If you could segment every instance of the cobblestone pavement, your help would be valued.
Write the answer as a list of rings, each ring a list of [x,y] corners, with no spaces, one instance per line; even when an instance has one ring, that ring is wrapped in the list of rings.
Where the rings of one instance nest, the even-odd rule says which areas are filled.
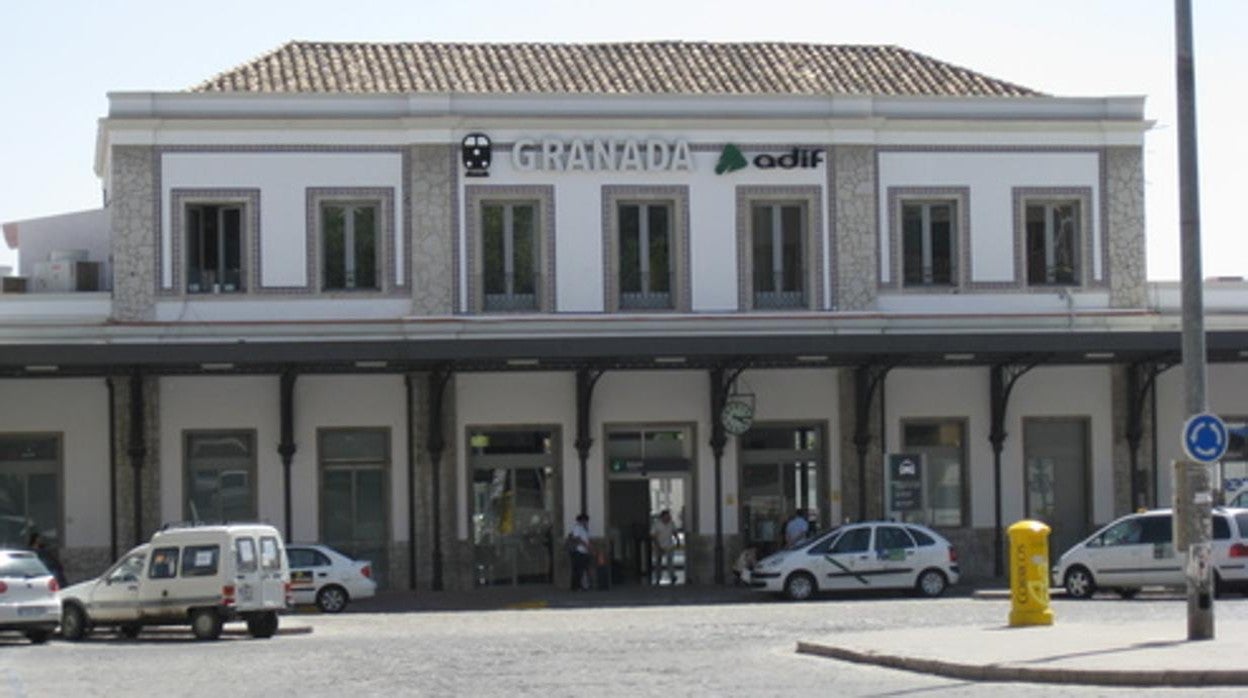
[[[196,643],[188,633],[152,632],[131,643],[101,633],[80,644],[56,640],[42,647],[14,639],[0,644],[0,696],[241,696],[506,695],[581,696],[974,695],[1132,695],[1141,690],[967,683],[795,654],[795,641],[853,630],[1006,622],[1008,602],[959,598],[931,600],[901,598],[833,599],[795,604],[746,595],[740,603],[592,607],[481,611],[357,612],[334,616],[295,614],[282,619],[286,627],[311,627],[311,632],[255,641],[235,634],[215,643]],[[1185,628],[1185,604],[1177,598],[1154,600],[1056,601],[1057,620],[1124,625],[1124,631],[1141,618],[1169,621]],[[1218,617],[1248,619],[1248,601],[1236,599],[1218,602]],[[1156,689],[1143,692],[1159,695],[1233,695],[1231,689],[1191,691]],[[1226,658],[1237,667],[1243,657]]]

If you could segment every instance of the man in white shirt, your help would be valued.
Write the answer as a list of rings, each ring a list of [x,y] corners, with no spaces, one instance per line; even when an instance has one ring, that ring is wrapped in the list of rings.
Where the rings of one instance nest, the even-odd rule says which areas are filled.
[[[799,508],[791,519],[786,523],[784,533],[786,547],[791,547],[802,540],[806,538],[809,532],[809,523],[803,510]]]
[[[574,591],[590,589],[592,585],[589,576],[592,548],[588,526],[589,517],[584,512],[577,516],[575,524],[571,528],[568,535],[568,546],[571,559],[571,572],[570,589]]]
[[[664,509],[653,523],[650,534],[653,547],[652,552],[653,563],[652,568],[653,581],[656,585],[662,583],[663,569],[666,569],[672,585],[676,584],[674,557],[678,541],[675,523],[672,518],[670,510]]]

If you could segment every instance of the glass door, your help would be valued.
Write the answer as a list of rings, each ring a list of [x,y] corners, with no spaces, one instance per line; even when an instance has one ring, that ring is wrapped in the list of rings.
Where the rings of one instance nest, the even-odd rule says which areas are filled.
[[[1089,424],[1084,418],[1030,418],[1023,421],[1028,516],[1051,526],[1050,551],[1054,559],[1089,533],[1090,525],[1088,486]]]
[[[821,519],[818,494],[822,459],[820,429],[814,426],[757,426],[740,437],[741,457],[740,492],[742,546],[754,549],[760,559],[783,545],[785,523],[800,509],[812,524],[812,533]]]
[[[556,459],[553,452],[554,432],[546,430],[471,430],[469,436],[473,510],[471,522],[473,546],[474,580],[477,586],[549,583],[553,580],[554,552],[553,524],[556,512]]]
[[[607,489],[608,508],[606,529],[609,547],[612,584],[687,584],[689,567],[686,522],[690,520],[689,497],[692,490],[692,440],[688,428],[612,428],[607,435],[608,482]],[[669,535],[675,547],[669,551],[663,551],[658,541],[669,542]]]
[[[384,429],[337,429],[320,431],[321,489],[321,538],[324,543],[354,558],[373,562],[374,578],[383,586],[388,573],[388,529],[387,480],[389,431]]]

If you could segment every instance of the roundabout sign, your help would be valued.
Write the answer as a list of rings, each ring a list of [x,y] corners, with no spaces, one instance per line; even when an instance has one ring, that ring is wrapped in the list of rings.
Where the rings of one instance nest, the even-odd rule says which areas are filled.
[[[1208,413],[1193,415],[1185,422],[1182,433],[1183,448],[1187,456],[1193,460],[1205,463],[1210,463],[1220,460],[1226,453],[1229,441],[1226,425],[1218,416]]]

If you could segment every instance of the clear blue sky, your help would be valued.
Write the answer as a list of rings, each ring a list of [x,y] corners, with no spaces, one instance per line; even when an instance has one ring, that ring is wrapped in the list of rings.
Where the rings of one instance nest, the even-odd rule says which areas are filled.
[[[1148,263],[1150,280],[1178,279],[1179,259],[1175,128],[1173,3],[1165,0],[775,0],[630,0],[623,2],[552,0],[498,2],[430,0],[333,2],[321,0],[282,2],[220,0],[207,4],[144,0],[31,2],[0,0],[0,193],[0,221],[13,221],[100,206],[100,184],[92,171],[97,119],[106,114],[108,91],[180,91],[290,40],[437,41],[784,40],[832,43],[895,44],[1052,94],[1074,96],[1145,95],[1147,116],[1157,124],[1146,140]],[[1244,115],[1244,86],[1248,72],[1248,0],[1194,0],[1204,275],[1248,275],[1236,201],[1241,199],[1238,165],[1248,162],[1248,140],[1238,122]],[[0,242],[0,264],[12,264],[13,254]]]

